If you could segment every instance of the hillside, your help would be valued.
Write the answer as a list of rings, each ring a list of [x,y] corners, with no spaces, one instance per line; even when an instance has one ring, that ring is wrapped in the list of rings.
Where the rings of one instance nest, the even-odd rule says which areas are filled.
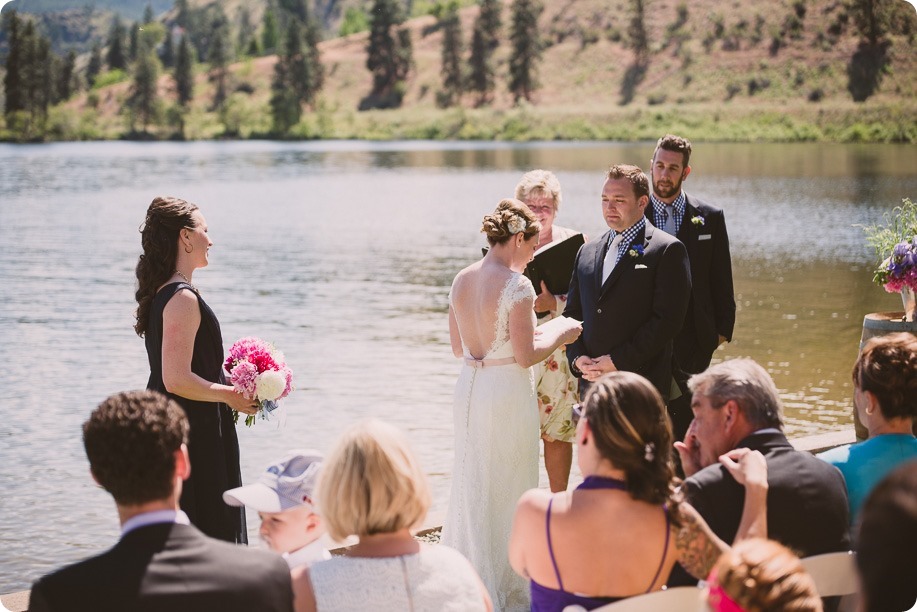
[[[498,52],[498,85],[493,105],[478,109],[469,95],[459,108],[438,110],[435,95],[440,86],[441,35],[432,16],[411,19],[415,64],[401,110],[357,112],[358,101],[370,91],[371,77],[365,66],[366,33],[324,41],[320,48],[327,79],[315,112],[308,113],[290,135],[309,138],[646,139],[672,129],[698,140],[805,140],[917,142],[917,60],[914,38],[917,27],[917,15],[906,15],[886,52],[887,64],[875,77],[879,86],[865,102],[853,102],[848,76],[859,42],[840,0],[774,0],[763,5],[752,0],[695,0],[689,4],[673,0],[652,0],[646,15],[652,53],[644,66],[637,66],[623,36],[630,16],[628,0],[559,0],[548,2],[539,23],[546,44],[539,72],[541,85],[530,104],[514,106],[507,87],[509,1],[503,11],[504,37]],[[198,76],[193,106],[185,121],[186,138],[213,138],[226,132],[243,137],[267,135],[271,129],[268,101],[275,57],[242,60],[231,67],[235,92],[221,115],[210,111],[213,88],[203,73]],[[117,113],[128,90],[127,82],[77,97],[58,112],[62,135],[88,138],[117,137],[125,131],[125,119]],[[477,6],[461,9],[466,51]],[[175,100],[172,78],[162,76],[159,87],[167,106]],[[154,129],[158,137],[169,137],[175,129],[166,125]]]

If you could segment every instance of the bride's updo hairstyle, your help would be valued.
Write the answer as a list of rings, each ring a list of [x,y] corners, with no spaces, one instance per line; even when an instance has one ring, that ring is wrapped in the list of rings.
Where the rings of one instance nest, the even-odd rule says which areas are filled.
[[[670,421],[661,397],[655,387],[643,377],[631,372],[619,371],[604,375],[596,381],[588,391],[582,404],[582,416],[587,420],[597,452],[626,474],[627,489],[633,498],[656,505],[668,504],[669,513],[675,523],[679,525],[678,505],[681,497],[675,494],[676,481],[672,453],[673,436]]]
[[[170,197],[156,197],[149,206],[145,219],[140,228],[143,252],[140,256],[136,268],[138,286],[135,295],[138,306],[136,314],[135,332],[142,337],[147,329],[151,304],[158,288],[172,276],[176,269],[176,265],[179,233],[182,229],[195,227],[195,222],[191,215],[198,209],[197,205],[178,198]]]
[[[541,226],[537,219],[527,206],[518,200],[508,198],[500,201],[493,213],[484,217],[481,232],[485,233],[488,243],[492,246],[505,243],[514,235],[521,232],[526,240],[537,234],[541,231]]]

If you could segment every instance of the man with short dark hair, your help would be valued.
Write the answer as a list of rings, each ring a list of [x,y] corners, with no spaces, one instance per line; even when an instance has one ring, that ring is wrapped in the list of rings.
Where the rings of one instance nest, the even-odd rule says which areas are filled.
[[[682,394],[669,403],[668,408],[672,418],[675,438],[681,440],[692,418],[686,382],[690,375],[704,371],[710,363],[713,352],[718,346],[732,339],[736,311],[729,244],[723,210],[683,191],[682,184],[691,173],[690,158],[693,147],[687,139],[669,134],[659,139],[651,161],[652,193],[645,214],[656,226],[679,239],[686,247],[690,264],[692,285],[691,296],[684,324],[674,340],[674,372]]]
[[[576,258],[564,315],[584,322],[581,337],[567,347],[567,355],[573,373],[580,378],[581,398],[591,383],[606,373],[619,370],[635,372],[647,378],[666,400],[672,388],[672,341],[682,324],[690,293],[690,275],[685,247],[677,239],[657,229],[643,216],[650,195],[647,177],[639,167],[627,165],[614,165],[609,170],[602,190],[602,213],[610,230],[598,239],[582,246]]]
[[[738,528],[743,510],[744,488],[718,463],[718,456],[736,448],[748,448],[761,452],[766,458],[768,487],[767,506],[768,537],[782,543],[802,556],[806,556],[849,549],[848,504],[844,480],[839,470],[804,451],[796,451],[783,433],[782,409],[776,386],[766,370],[751,359],[733,359],[712,366],[688,381],[692,394],[693,420],[684,441],[675,443],[687,477],[682,486],[686,499],[701,515],[716,535],[726,542],[733,542]],[[697,583],[682,571],[669,581],[669,585]]]
[[[83,439],[93,479],[114,497],[123,533],[118,543],[105,553],[64,568],[39,579],[31,589],[30,611],[61,610],[190,612],[204,610],[237,611],[292,611],[292,591],[288,566],[280,556],[264,551],[250,550],[207,537],[192,526],[178,504],[183,480],[189,476],[191,468],[187,448],[189,424],[180,406],[155,390],[118,393],[103,402],[83,425]]]

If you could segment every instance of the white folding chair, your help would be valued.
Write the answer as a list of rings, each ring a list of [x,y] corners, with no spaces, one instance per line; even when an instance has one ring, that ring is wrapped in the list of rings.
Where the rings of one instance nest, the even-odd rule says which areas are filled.
[[[811,576],[818,592],[823,597],[841,596],[841,600],[839,608],[839,612],[855,610],[859,596],[857,592],[858,582],[853,551],[843,551],[806,557],[801,559],[802,565]]]
[[[595,612],[700,612],[707,609],[702,598],[703,590],[695,586],[672,587],[665,590],[628,598],[621,601],[609,604],[595,609]]]

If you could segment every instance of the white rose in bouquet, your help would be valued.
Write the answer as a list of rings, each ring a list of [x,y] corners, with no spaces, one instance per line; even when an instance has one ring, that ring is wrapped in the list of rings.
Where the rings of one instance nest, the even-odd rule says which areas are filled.
[[[264,401],[273,401],[280,397],[283,393],[286,387],[286,379],[282,372],[272,370],[268,370],[258,375],[255,380],[257,399]]]

